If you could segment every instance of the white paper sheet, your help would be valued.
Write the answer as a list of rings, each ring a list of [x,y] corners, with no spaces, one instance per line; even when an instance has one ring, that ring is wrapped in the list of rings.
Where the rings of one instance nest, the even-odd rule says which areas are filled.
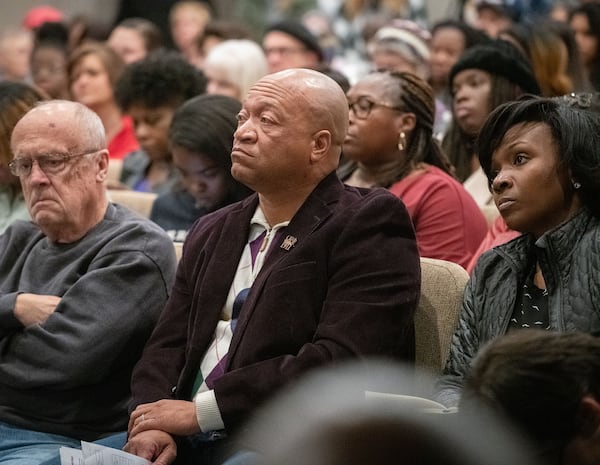
[[[111,448],[88,442],[81,441],[82,450],[64,447],[60,447],[60,455],[61,465],[150,465],[150,462],[142,458],[128,453],[118,449]]]

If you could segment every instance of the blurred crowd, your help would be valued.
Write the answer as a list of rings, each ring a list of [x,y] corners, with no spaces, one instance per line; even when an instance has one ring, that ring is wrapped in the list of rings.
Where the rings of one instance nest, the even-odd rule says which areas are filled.
[[[444,260],[470,276],[462,297],[462,310],[447,328],[446,364],[425,394],[444,408],[480,408],[476,396],[524,426],[545,464],[594,465],[600,460],[600,383],[588,353],[600,350],[590,334],[600,334],[598,237],[600,230],[600,0],[466,0],[436,4],[422,0],[134,1],[121,1],[113,25],[49,6],[34,6],[19,23],[0,31],[0,352],[4,369],[0,387],[0,439],[14,429],[62,435],[49,454],[56,460],[56,445],[117,434],[115,445],[160,463],[172,463],[180,446],[178,464],[197,463],[198,454],[216,454],[260,404],[309,369],[351,358],[382,356],[415,365],[414,317],[422,289],[420,259]],[[433,431],[442,422],[389,416],[386,408],[365,409],[347,395],[339,407],[366,417],[354,430],[332,410],[333,430],[307,414],[308,429],[262,454],[273,463],[312,444],[317,452],[293,463],[337,464],[327,454],[347,463],[376,447],[337,448],[312,434],[316,429],[351,442],[381,419],[395,431]],[[150,199],[147,214],[138,215],[111,200],[124,192]],[[543,333],[488,348],[487,342],[532,327]],[[426,436],[417,436],[415,453],[440,463]],[[452,441],[462,440],[460,420],[451,420],[438,433]],[[87,323],[93,305],[114,309],[114,313]],[[467,446],[459,452],[472,463],[502,463],[476,460],[480,448]],[[88,355],[82,347],[99,356],[61,364],[62,353]],[[134,320],[149,300],[153,303],[143,329]],[[553,400],[569,403],[559,414],[544,416]],[[571,346],[574,368],[561,363],[560,352]],[[391,455],[399,452],[395,434],[385,439]],[[571,338],[544,339],[553,331],[580,334]],[[583,385],[569,392],[557,376]],[[251,453],[229,465],[257,463]],[[96,401],[106,389],[107,415]],[[59,199],[60,215],[49,204],[50,193]],[[71,388],[78,404],[61,403]],[[183,258],[175,256],[172,243],[183,243]],[[115,356],[111,344],[113,329],[121,352]],[[87,289],[101,289],[87,301]],[[503,425],[496,446],[505,442]]]

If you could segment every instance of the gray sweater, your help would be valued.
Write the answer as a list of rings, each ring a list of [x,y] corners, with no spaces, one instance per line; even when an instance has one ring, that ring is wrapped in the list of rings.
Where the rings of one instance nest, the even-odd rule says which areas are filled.
[[[167,299],[174,277],[176,260],[172,243],[166,234],[151,222],[122,207],[109,204],[104,219],[83,238],[72,244],[52,244],[33,223],[22,221],[15,222],[0,238],[0,420],[23,428],[60,434],[86,440],[94,440],[107,434],[126,429],[131,371],[140,354]],[[60,296],[62,301],[44,324],[24,328],[14,316],[13,311],[18,292]]]

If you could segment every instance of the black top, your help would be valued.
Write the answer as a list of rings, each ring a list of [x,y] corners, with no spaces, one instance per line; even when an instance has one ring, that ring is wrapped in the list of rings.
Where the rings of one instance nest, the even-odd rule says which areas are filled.
[[[509,325],[509,330],[520,328],[531,328],[548,330],[550,327],[548,303],[548,293],[546,289],[541,289],[536,286],[533,281],[533,277],[535,272],[535,266],[533,272],[529,274],[523,286],[521,300],[515,309],[511,317]]]
[[[194,198],[186,191],[182,190],[178,190],[158,196],[153,204],[150,219],[159,225],[168,233],[172,240],[179,242],[183,242],[188,230],[195,221],[209,211],[202,207],[196,207]]]

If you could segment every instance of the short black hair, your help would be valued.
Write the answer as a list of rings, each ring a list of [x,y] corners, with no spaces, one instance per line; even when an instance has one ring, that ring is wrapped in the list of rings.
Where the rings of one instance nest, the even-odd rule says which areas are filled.
[[[60,44],[66,49],[68,44],[68,29],[62,22],[44,22],[35,32],[35,44],[50,42]]]
[[[577,433],[580,402],[585,395],[591,395],[600,402],[600,338],[581,332],[562,332],[525,329],[495,339],[482,348],[472,363],[472,368],[465,381],[464,390],[459,409],[464,413],[469,413],[474,409],[480,410],[484,406],[488,406],[502,413],[532,439],[541,451],[556,452]]]
[[[578,192],[583,203],[595,216],[600,217],[600,205],[597,200],[600,193],[600,115],[592,111],[579,108],[563,99],[529,96],[499,106],[491,113],[482,128],[477,139],[476,148],[481,165],[490,183],[494,180],[491,165],[492,155],[498,148],[509,129],[520,123],[543,123],[548,125],[557,148],[560,163],[571,171],[572,178],[582,185]]]
[[[233,142],[233,135],[237,126],[237,115],[241,109],[241,103],[236,99],[220,95],[201,95],[187,101],[177,109],[173,116],[169,132],[169,140],[171,145],[183,147],[192,152],[205,154],[222,167],[228,170],[232,167],[230,155]]]
[[[477,44],[490,42],[492,40],[484,32],[473,27],[461,20],[449,19],[445,19],[434,24],[431,31],[432,36],[439,30],[448,28],[458,30],[463,36],[465,43],[465,50],[466,50]]]
[[[122,110],[126,112],[134,105],[142,105],[146,107],[171,106],[175,108],[188,99],[205,92],[206,84],[206,79],[203,73],[185,60],[180,54],[174,51],[160,49],[151,53],[144,59],[128,65],[116,84],[115,89],[115,98]]]

